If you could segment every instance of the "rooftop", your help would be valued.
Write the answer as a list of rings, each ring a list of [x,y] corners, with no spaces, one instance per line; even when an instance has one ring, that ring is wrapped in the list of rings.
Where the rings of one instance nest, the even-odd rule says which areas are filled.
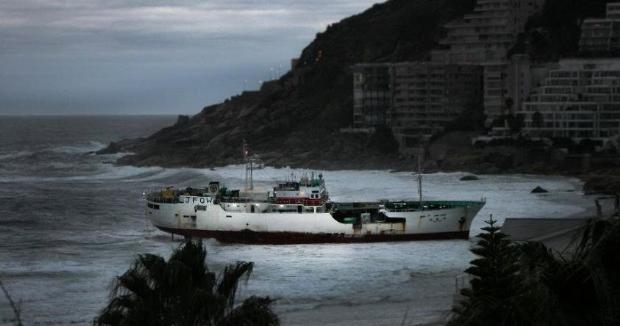
[[[544,243],[546,246],[557,251],[562,252],[566,251],[573,244],[586,220],[585,218],[507,218],[501,228],[502,232],[509,235],[510,239],[517,241],[536,241]]]

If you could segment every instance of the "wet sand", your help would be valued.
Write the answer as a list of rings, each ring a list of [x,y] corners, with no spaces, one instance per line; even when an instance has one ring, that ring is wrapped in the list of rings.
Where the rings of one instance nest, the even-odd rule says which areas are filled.
[[[396,325],[442,325],[446,322],[449,311],[442,310],[438,310],[428,314],[416,314],[414,318],[411,314],[417,303],[411,301],[406,302],[390,303],[376,303],[353,306],[333,305],[335,306],[323,306],[316,309],[289,313],[281,315],[281,320],[283,325],[300,325],[349,326],[349,325],[368,326],[376,326],[383,325],[387,326]]]

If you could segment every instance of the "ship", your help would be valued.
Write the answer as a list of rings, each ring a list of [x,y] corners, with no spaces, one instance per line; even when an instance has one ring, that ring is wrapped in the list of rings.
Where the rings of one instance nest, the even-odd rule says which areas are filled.
[[[280,244],[377,242],[446,239],[468,239],[470,227],[473,219],[485,203],[484,199],[477,201],[422,200],[422,175],[418,172],[418,200],[388,200],[349,202],[337,202],[330,200],[323,174],[303,175],[299,178],[292,177],[278,183],[268,191],[258,191],[253,188],[253,161],[249,157],[246,162],[244,191],[226,188],[217,181],[210,182],[207,187],[178,189],[169,187],[146,194],[147,217],[155,227],[165,232],[190,238],[211,238],[226,243]],[[244,145],[244,155],[249,154]]]

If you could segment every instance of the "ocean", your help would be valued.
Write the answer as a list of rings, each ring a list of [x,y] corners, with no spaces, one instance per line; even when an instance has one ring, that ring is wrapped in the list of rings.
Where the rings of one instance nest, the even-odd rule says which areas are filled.
[[[24,325],[90,324],[99,311],[106,305],[114,278],[124,272],[139,253],[153,253],[167,257],[181,241],[154,229],[146,219],[143,192],[170,185],[185,186],[202,186],[215,179],[231,187],[242,187],[244,172],[242,165],[201,169],[117,166],[113,163],[123,154],[97,155],[93,154],[111,141],[146,136],[175,121],[175,116],[114,116],[12,117],[0,116],[0,279],[15,301],[19,301]],[[206,239],[208,267],[216,271],[235,261],[253,261],[256,267],[249,281],[241,287],[241,297],[252,295],[267,296],[277,299],[275,307],[284,324],[346,324],[350,321],[374,318],[373,325],[406,319],[411,324],[432,320],[450,310],[456,275],[460,275],[473,257],[469,250],[475,240],[358,244],[290,245],[229,245]],[[473,222],[471,234],[476,234],[490,214],[501,222],[507,217],[564,217],[593,208],[592,199],[582,193],[579,179],[550,176],[506,175],[483,175],[476,181],[459,181],[466,172],[427,174],[423,175],[425,199],[486,199],[487,203]],[[366,171],[322,171],[332,200],[362,200],[415,198],[417,194],[414,172]],[[253,173],[257,187],[267,189],[273,182],[284,179],[292,173],[300,174],[308,171],[266,167]],[[0,296],[0,325],[13,325],[13,315],[7,300]],[[548,194],[530,194],[537,185],[549,190]],[[380,310],[371,307],[399,306],[397,311]]]

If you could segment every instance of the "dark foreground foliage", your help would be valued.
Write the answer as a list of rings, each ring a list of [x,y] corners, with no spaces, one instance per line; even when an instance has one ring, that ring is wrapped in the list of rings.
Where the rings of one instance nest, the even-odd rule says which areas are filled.
[[[495,225],[496,221],[491,218],[483,230],[487,232],[479,235],[478,246],[472,250],[479,257],[471,262],[472,266],[465,271],[472,277],[471,287],[461,291],[465,298],[454,310],[455,314],[448,325],[620,325],[620,257],[617,253],[620,248],[620,223],[619,219],[597,220],[589,220],[584,227],[575,251],[566,257],[545,247],[542,243],[534,242],[519,244],[510,241]]]
[[[248,278],[253,268],[252,262],[241,262],[228,266],[218,277],[205,266],[206,250],[202,244],[188,241],[175,250],[168,261],[159,256],[150,254],[140,255],[126,272],[117,278],[110,303],[103,310],[95,322],[96,325],[279,325],[278,317],[272,312],[270,305],[273,301],[267,297],[250,297],[237,306],[235,298],[239,282],[243,277]]]

